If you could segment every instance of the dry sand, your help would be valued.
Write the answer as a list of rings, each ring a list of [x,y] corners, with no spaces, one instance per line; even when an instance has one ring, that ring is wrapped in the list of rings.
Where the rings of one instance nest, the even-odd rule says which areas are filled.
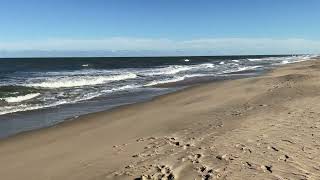
[[[0,179],[7,180],[19,180],[23,179],[38,180],[55,179],[53,180],[131,179],[230,179],[320,179],[320,60],[293,64],[281,67],[265,75],[258,77],[207,84],[159,97],[149,102],[125,106],[109,111],[82,116],[76,120],[63,123],[54,127],[22,134],[0,141]]]

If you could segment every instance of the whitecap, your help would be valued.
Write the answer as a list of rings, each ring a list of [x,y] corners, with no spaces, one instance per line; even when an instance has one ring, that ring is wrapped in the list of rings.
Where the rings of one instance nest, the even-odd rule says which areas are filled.
[[[9,103],[15,103],[25,101],[36,97],[40,95],[40,93],[32,93],[30,94],[29,94],[21,96],[12,97],[0,98],[0,100],[3,100]]]
[[[170,79],[156,80],[146,84],[146,85],[143,86],[153,86],[161,84],[165,84],[170,83],[181,81],[185,79],[185,77],[177,77]]]
[[[204,64],[192,65],[172,65],[165,67],[150,69],[139,71],[136,72],[139,74],[145,76],[149,76],[166,75],[172,75],[188,71],[195,70],[203,69],[214,68],[215,66],[214,64],[210,63],[202,63]]]
[[[202,63],[204,64],[194,65],[192,66],[193,68],[198,69],[204,69],[213,68],[216,66],[214,64],[210,63]]]
[[[274,65],[281,65],[294,63],[299,62],[310,60],[315,57],[317,57],[317,55],[301,55],[299,56],[293,56],[279,59],[279,61],[275,61],[277,62],[272,64]]]
[[[52,88],[64,88],[75,87],[86,86],[102,84],[113,81],[118,81],[123,80],[136,78],[137,76],[136,74],[132,73],[129,73],[125,74],[116,75],[102,76],[81,76],[61,77],[55,77],[46,79],[42,82],[36,83],[27,84],[25,85],[31,87]]]
[[[122,91],[132,89],[138,88],[141,86],[135,85],[127,85],[123,86],[110,89],[104,90],[101,91],[105,93],[117,92],[118,91]]]
[[[21,104],[13,106],[6,106],[0,107],[0,115],[8,114],[18,112],[28,111],[40,109],[48,108],[57,106],[65,104],[71,104],[76,103],[82,101],[89,100],[100,96],[106,93],[110,93],[113,92],[126,90],[131,89],[138,88],[141,86],[135,85],[127,85],[123,86],[106,90],[104,90],[100,92],[93,92],[85,94],[73,100],[66,100],[66,99],[55,102],[51,104],[42,104],[44,105],[36,104]]]
[[[168,78],[160,80],[156,80],[148,83],[143,86],[153,86],[161,84],[173,83],[174,82],[182,81],[188,78],[198,77],[211,76],[213,75],[207,74],[189,74],[187,75],[174,77],[172,78]]]
[[[8,114],[18,112],[28,111],[40,109],[51,107],[53,107],[64,104],[70,103],[72,103],[65,100],[61,100],[63,101],[59,101],[52,104],[43,105],[37,104],[34,105],[22,104],[15,106],[8,106],[0,107],[0,115]]]
[[[261,58],[249,58],[246,60],[251,61],[261,61],[265,59]]]
[[[140,74],[148,76],[159,75],[169,75],[176,74],[180,72],[185,71],[192,69],[192,67],[190,66],[175,65],[171,65],[171,66],[161,68],[157,68],[144,71],[145,72],[140,72]]]
[[[252,70],[263,67],[261,66],[246,66],[244,67],[239,67],[235,69],[229,69],[222,72],[223,73],[228,73],[239,72],[248,70]]]

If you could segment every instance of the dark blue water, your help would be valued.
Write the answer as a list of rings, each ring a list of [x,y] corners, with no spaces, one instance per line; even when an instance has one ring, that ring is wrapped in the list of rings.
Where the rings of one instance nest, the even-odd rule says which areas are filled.
[[[20,58],[0,59],[0,137],[4,137],[24,131],[45,127],[61,122],[65,119],[80,115],[104,110],[124,104],[144,101],[156,96],[177,90],[182,87],[171,86],[164,88],[159,88],[159,85],[170,83],[178,83],[184,81],[193,82],[205,78],[209,78],[213,80],[218,79],[255,75],[260,72],[278,65],[290,63],[309,59],[313,56],[304,55],[302,56],[223,56],[201,57],[167,57],[97,58]]]

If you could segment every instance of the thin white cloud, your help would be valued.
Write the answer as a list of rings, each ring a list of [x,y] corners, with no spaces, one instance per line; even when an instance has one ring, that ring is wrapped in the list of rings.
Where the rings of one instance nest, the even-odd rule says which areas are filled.
[[[185,40],[156,39],[148,38],[137,38],[115,37],[114,38],[96,39],[52,39],[32,41],[8,42],[0,42],[0,50],[9,51],[57,51],[108,51],[112,52],[123,51],[130,51],[177,52],[183,52],[193,54],[201,53],[226,54],[264,54],[299,53],[320,53],[320,41],[293,38],[283,39],[257,38],[209,38]]]

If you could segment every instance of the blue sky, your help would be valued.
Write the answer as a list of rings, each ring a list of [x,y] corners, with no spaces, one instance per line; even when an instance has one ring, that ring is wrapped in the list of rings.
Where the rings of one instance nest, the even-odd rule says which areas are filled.
[[[126,54],[135,53],[143,54],[152,53],[159,55],[180,55],[178,53],[195,55],[246,54],[308,53],[320,53],[320,1],[316,0],[177,0],[36,0],[0,0],[0,50],[8,52],[29,51],[71,51],[75,53],[79,51],[86,51],[93,54],[97,51],[105,51],[107,55],[117,52],[126,51]]]

